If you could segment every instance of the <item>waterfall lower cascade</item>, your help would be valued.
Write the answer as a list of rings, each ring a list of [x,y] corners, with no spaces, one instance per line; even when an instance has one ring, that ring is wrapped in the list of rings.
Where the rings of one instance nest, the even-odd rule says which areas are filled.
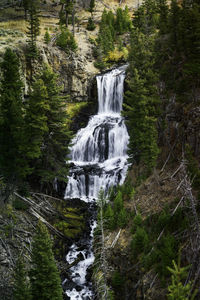
[[[80,129],[73,140],[69,158],[71,165],[69,173],[68,182],[65,192],[65,199],[79,198],[89,204],[95,201],[98,197],[98,194],[101,188],[107,193],[111,186],[115,186],[124,182],[128,166],[127,159],[127,147],[129,139],[128,133],[123,119],[120,114],[122,108],[124,84],[126,66],[122,66],[102,75],[97,75],[98,101],[99,106],[97,115],[92,116],[88,123],[87,127]],[[91,285],[86,283],[86,273],[87,269],[94,261],[94,256],[92,252],[92,242],[93,232],[95,225],[95,221],[91,220],[91,229],[90,240],[86,250],[79,251],[78,247],[74,243],[66,257],[67,263],[72,263],[77,257],[81,253],[85,260],[80,262],[74,267],[72,267],[72,280],[79,285],[78,292],[75,288],[65,291],[70,300],[84,300],[93,299],[93,295]]]

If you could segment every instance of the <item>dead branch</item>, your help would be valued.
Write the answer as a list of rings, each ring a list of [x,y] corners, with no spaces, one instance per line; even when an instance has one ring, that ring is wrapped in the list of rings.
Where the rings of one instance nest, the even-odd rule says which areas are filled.
[[[120,229],[116,236],[111,245],[111,248],[114,248],[115,244],[116,246],[117,241],[119,238],[121,231],[121,229]]]
[[[41,221],[50,229],[56,234],[61,237],[64,237],[64,235],[54,227],[45,219],[38,213],[32,208],[28,211],[39,220]]]

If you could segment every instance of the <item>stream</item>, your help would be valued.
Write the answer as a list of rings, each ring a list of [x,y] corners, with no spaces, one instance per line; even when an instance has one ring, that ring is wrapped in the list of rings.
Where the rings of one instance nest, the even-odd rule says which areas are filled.
[[[124,85],[125,73],[127,66],[122,66],[104,74],[96,76],[98,93],[98,113],[90,118],[87,126],[79,130],[72,142],[72,146],[70,150],[69,162],[71,166],[69,173],[67,186],[65,192],[65,199],[69,199],[78,198],[86,202],[89,210],[94,211],[94,204],[98,197],[100,189],[104,190],[106,194],[111,186],[115,186],[124,182],[128,166],[127,159],[127,149],[129,138],[127,130],[123,119],[120,114],[122,109]],[[90,235],[87,239],[71,246],[66,256],[66,260],[69,265],[81,255],[81,259],[79,263],[70,268],[70,276],[71,280],[65,279],[64,284],[66,288],[65,292],[69,300],[85,300],[94,299],[94,293],[91,282],[87,280],[87,270],[93,263],[95,258],[92,249],[92,245],[94,230],[96,226],[95,213],[91,213],[90,226],[91,230]]]

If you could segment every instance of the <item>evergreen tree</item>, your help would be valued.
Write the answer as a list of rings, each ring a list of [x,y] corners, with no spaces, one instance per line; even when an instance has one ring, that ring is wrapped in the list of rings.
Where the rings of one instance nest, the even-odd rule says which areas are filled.
[[[104,217],[106,221],[106,226],[108,229],[113,230],[115,228],[114,213],[112,208],[110,204],[108,204],[105,211],[104,216]]]
[[[95,5],[95,0],[90,0],[89,10],[91,13],[91,15],[94,11]]]
[[[44,141],[44,135],[48,132],[47,119],[47,114],[49,110],[49,105],[47,101],[48,94],[47,93],[47,89],[42,79],[38,79],[33,85],[33,90],[30,96],[30,98],[26,108],[26,115],[25,119],[26,127],[25,131],[26,135],[27,143],[27,148],[26,155],[33,167],[33,159],[41,157],[42,153],[42,148]]]
[[[27,12],[29,7],[30,1],[31,0],[22,0],[22,4],[24,9],[25,16],[25,20],[27,20]]]
[[[47,132],[44,135],[42,154],[36,165],[38,174],[42,179],[42,181],[47,183],[51,182],[52,183],[55,177],[65,180],[66,178],[66,158],[68,149],[68,145],[71,137],[67,124],[66,104],[62,96],[60,96],[60,89],[58,85],[57,77],[51,69],[47,66],[45,66],[41,77],[47,92],[46,105],[47,106],[43,108],[46,110],[45,115],[47,119],[47,123],[48,131],[46,131],[45,125],[43,129]]]
[[[109,16],[106,10],[104,9],[103,13],[102,14],[99,32],[98,40],[98,44],[100,47],[104,55],[106,55],[108,52],[113,50],[114,48],[114,29],[112,23],[113,21],[112,14],[109,13]]]
[[[124,10],[123,10],[120,8],[117,9],[115,25],[115,28],[118,34],[122,34],[130,30],[131,26],[131,20],[130,20],[128,7],[126,6]]]
[[[52,250],[52,243],[46,227],[39,221],[37,226],[36,233],[33,240],[32,257],[32,268],[30,272],[31,290],[32,300],[36,300],[40,299],[41,300],[63,300],[62,293],[61,282],[56,264],[54,258]]]
[[[144,228],[139,227],[136,229],[136,233],[135,233],[131,242],[131,247],[133,251],[133,256],[136,257],[141,253],[146,251],[148,248],[149,243],[149,239],[147,233]]]
[[[191,294],[192,288],[192,283],[190,280],[187,284],[183,284],[183,280],[185,280],[187,276],[188,271],[188,266],[186,267],[181,267],[180,264],[180,257],[179,255],[178,264],[176,264],[174,260],[172,261],[173,265],[173,268],[169,267],[168,268],[168,269],[172,275],[171,278],[172,282],[171,283],[168,287],[168,291],[169,291],[168,295],[168,299],[171,300],[185,300],[189,299],[192,300],[194,299],[196,295],[198,290],[196,290],[192,293]]]
[[[158,8],[159,12],[159,21],[158,26],[160,31],[159,33],[160,35],[165,34],[167,33],[169,29],[168,28],[168,19],[169,11],[168,7],[167,2],[166,0],[159,0]]]
[[[129,87],[129,91],[127,91],[125,98],[124,110],[124,115],[128,117],[127,122],[130,136],[129,151],[131,161],[136,163],[143,162],[147,169],[147,174],[155,165],[157,156],[159,151],[157,144],[157,132],[156,123],[159,112],[158,107],[159,102],[156,87],[156,83],[157,77],[154,71],[154,59],[153,52],[154,42],[153,38],[145,35],[137,30],[135,30],[132,35],[130,54],[129,56],[130,66],[129,73],[130,71],[131,78],[128,83]]]
[[[91,16],[88,20],[87,29],[87,30],[92,31],[96,28],[96,27],[92,18]]]
[[[127,215],[126,210],[123,206],[122,208],[119,212],[118,215],[118,224],[120,228],[124,228],[126,226],[127,222]]]
[[[59,2],[63,5],[62,6],[60,13],[60,23],[62,26],[65,22],[66,27],[68,27],[69,23],[69,17],[71,13],[72,15],[73,9],[73,0],[62,0]]]
[[[51,40],[51,38],[48,30],[47,29],[44,36],[44,40],[46,44],[50,44],[49,43]]]
[[[153,0],[144,0],[144,1],[140,6],[134,13],[133,23],[134,27],[139,29],[141,33],[148,35],[149,35],[156,31],[155,30],[158,24],[159,17],[157,5],[157,1]]]
[[[19,258],[16,263],[14,277],[14,283],[13,296],[13,300],[29,300],[31,299],[29,283],[27,280],[27,276],[22,258]]]
[[[35,59],[36,59],[38,54],[36,43],[38,34],[39,36],[40,30],[39,11],[39,0],[30,0],[30,2],[28,10],[29,14],[28,27],[27,35],[29,39],[28,40],[28,51],[27,56],[30,62],[31,72],[31,79],[32,77],[32,64]]]
[[[116,14],[116,29],[119,34],[122,34],[124,30],[123,29],[123,13],[122,8],[118,8]]]
[[[24,140],[23,131],[24,125],[23,114],[22,93],[22,89],[23,85],[20,79],[19,66],[19,62],[17,57],[15,53],[13,53],[11,49],[6,49],[1,66],[2,76],[0,99],[0,169],[1,174],[3,175],[8,183],[17,183],[26,175],[28,171],[28,167],[25,159],[24,146]]]
[[[121,190],[120,192],[119,190],[114,200],[114,213],[117,214],[123,207],[123,202]]]
[[[77,44],[74,37],[70,31],[66,28],[61,28],[61,32],[58,37],[56,42],[57,46],[58,46],[62,49],[67,53],[71,50],[72,51],[76,51],[77,47]]]

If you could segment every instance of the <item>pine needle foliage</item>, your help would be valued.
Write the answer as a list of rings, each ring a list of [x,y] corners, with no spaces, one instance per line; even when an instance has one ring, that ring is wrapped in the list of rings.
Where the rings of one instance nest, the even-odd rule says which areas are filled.
[[[22,257],[19,257],[16,263],[15,269],[14,272],[14,281],[13,296],[13,300],[31,300],[30,289],[29,283],[27,277],[27,272],[26,272],[24,263]]]
[[[189,266],[183,267],[180,266],[180,256],[179,254],[178,261],[178,265],[174,260],[172,261],[173,267],[168,267],[168,269],[172,275],[171,278],[171,283],[168,287],[168,300],[194,300],[197,293],[197,290],[196,290],[192,292],[192,282],[190,281],[186,284],[183,283],[186,278],[188,274],[188,270]]]
[[[28,25],[27,29],[28,29],[27,33],[28,39],[28,51],[27,55],[31,62],[36,59],[38,55],[36,43],[38,35],[40,34],[40,30],[39,11],[39,0],[31,0],[30,2],[29,0],[28,10],[29,14]]]
[[[30,272],[31,292],[32,296],[32,300],[50,300],[48,299],[55,300],[61,300],[63,299],[62,295],[61,280],[59,276],[58,270],[55,262],[52,250],[52,243],[48,232],[46,226],[39,221],[37,227],[35,236],[33,241],[32,258],[32,268]]]
[[[8,48],[5,52],[3,57],[3,61],[1,64],[2,78],[0,90],[0,146],[0,166],[1,174],[5,177],[6,181],[14,182],[18,181],[26,176],[29,171],[25,157],[24,132],[23,108],[22,97],[22,89],[23,85],[20,78],[19,65],[19,61],[16,55],[12,50]]]

